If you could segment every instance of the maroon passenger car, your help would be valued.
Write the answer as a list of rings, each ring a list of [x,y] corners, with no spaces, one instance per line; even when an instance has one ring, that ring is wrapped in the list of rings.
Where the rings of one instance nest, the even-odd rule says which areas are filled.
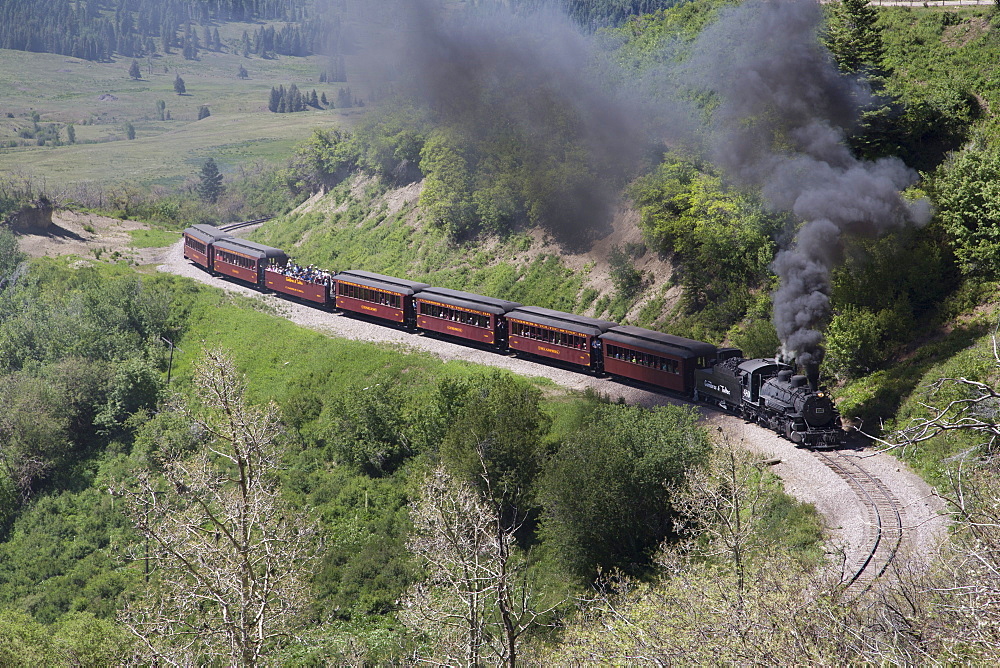
[[[415,324],[413,294],[430,286],[427,284],[359,270],[352,270],[339,273],[333,278],[337,308],[409,326]]]
[[[522,305],[518,303],[450,289],[432,287],[421,290],[414,298],[417,328],[491,345],[503,345],[507,339],[507,326],[505,314]]]
[[[508,345],[511,350],[556,359],[597,372],[601,370],[600,340],[599,335],[616,325],[616,323],[537,307],[520,307],[507,314],[508,330]]]
[[[330,305],[332,278],[327,278],[316,280],[307,280],[287,275],[280,270],[280,265],[272,265],[264,269],[265,288],[323,306]]]
[[[185,258],[207,270],[210,270],[214,259],[213,244],[217,241],[234,237],[211,225],[199,224],[185,229],[183,234],[184,240],[183,254]]]
[[[599,336],[603,343],[604,370],[614,376],[635,380],[689,395],[694,389],[694,370],[709,367],[717,361],[720,350],[711,344],[631,326],[615,326]]]
[[[214,258],[211,269],[218,273],[260,286],[264,285],[264,270],[267,266],[276,264],[283,265],[288,261],[287,255],[281,250],[234,237],[217,241],[212,244],[214,248]]]

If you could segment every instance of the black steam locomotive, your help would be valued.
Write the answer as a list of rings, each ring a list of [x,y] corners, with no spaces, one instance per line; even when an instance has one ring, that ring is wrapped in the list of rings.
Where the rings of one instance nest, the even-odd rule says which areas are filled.
[[[756,422],[784,436],[795,443],[811,447],[841,445],[845,440],[839,413],[829,394],[809,381],[805,375],[794,375],[793,367],[773,359],[747,359],[740,357],[730,357],[710,367],[695,370],[694,398],[742,415],[745,419]]]

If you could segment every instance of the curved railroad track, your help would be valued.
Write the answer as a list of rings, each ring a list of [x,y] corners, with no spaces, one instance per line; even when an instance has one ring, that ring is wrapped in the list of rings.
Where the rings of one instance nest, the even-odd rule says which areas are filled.
[[[226,224],[217,226],[221,230],[225,232],[229,232],[265,222],[274,217],[272,216],[269,216],[257,219]]]
[[[871,548],[854,563],[846,563],[842,584],[845,591],[860,593],[866,590],[883,574],[898,552],[903,536],[903,522],[900,502],[886,484],[861,464],[861,457],[853,452],[840,450],[822,451],[816,450],[815,456],[847,483],[867,511],[868,517],[865,534],[866,543]]]

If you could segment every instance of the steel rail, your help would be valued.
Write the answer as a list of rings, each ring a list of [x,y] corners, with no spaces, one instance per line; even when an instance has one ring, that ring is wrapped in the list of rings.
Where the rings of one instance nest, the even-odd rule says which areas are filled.
[[[849,578],[842,582],[844,590],[848,590],[861,580],[866,573],[870,574],[870,578],[866,578],[864,591],[882,575],[895,557],[902,540],[902,521],[898,502],[883,482],[858,463],[839,451],[814,451],[817,457],[827,466],[845,480],[862,502],[866,505],[873,520],[870,525],[874,529],[875,533],[871,548],[863,562]],[[880,565],[876,560],[880,549],[888,545],[888,554]],[[869,567],[874,564],[878,567],[874,573],[869,573]],[[893,537],[895,533],[895,541],[889,544]]]
[[[246,221],[231,223],[217,226],[221,231],[229,232],[253,225],[262,223],[274,217],[272,216],[268,216],[262,218]]]

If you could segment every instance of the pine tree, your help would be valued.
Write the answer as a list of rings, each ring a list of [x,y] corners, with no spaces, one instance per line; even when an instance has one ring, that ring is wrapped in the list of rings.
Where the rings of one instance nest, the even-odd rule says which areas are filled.
[[[134,125],[130,122],[125,122],[125,128],[127,139],[132,140],[136,139],[136,131]]]
[[[238,70],[238,78],[242,80],[248,79],[248,73],[245,67],[240,63]]]
[[[210,111],[208,105],[202,105],[199,109],[198,116],[198,120],[201,120],[210,116]]]
[[[186,88],[184,80],[178,74],[175,79],[174,84],[174,88],[175,92],[179,95],[184,95],[186,92]]]
[[[321,95],[321,101],[324,106],[329,106],[329,103],[326,95],[325,92]]]
[[[68,143],[75,143],[76,139],[75,128],[72,123],[67,125],[67,139]]]
[[[133,59],[130,66],[129,71],[129,75],[133,80],[137,80],[141,79],[141,70],[137,60]]]
[[[311,91],[309,104],[315,108],[319,108],[319,99],[317,93],[318,92],[314,89]]]
[[[213,158],[207,159],[202,168],[199,175],[200,181],[197,187],[197,191],[200,198],[204,201],[210,203],[216,203],[223,190],[222,182],[223,178]]]

